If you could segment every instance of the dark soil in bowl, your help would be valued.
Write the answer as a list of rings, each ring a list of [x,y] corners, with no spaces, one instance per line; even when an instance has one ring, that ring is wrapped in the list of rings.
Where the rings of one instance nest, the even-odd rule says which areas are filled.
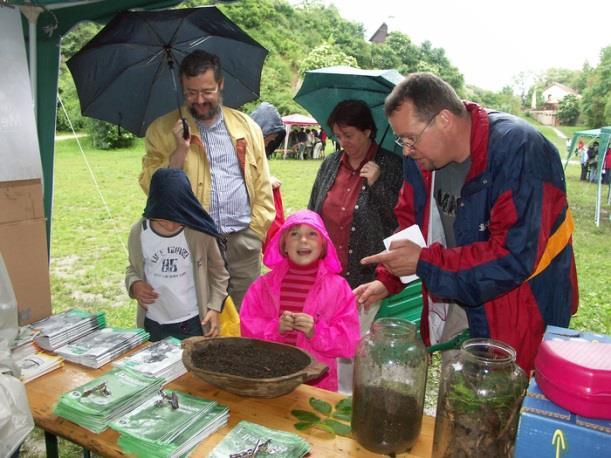
[[[289,375],[298,372],[310,364],[310,359],[298,350],[278,345],[268,345],[254,344],[250,341],[226,340],[217,342],[211,342],[206,345],[197,345],[192,352],[192,362],[198,368],[208,371],[258,379],[271,378]]]

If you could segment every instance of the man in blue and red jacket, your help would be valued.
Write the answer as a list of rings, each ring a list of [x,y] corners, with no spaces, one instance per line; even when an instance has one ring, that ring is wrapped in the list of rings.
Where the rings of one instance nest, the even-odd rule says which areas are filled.
[[[395,210],[401,229],[417,223],[429,243],[424,249],[406,240],[393,242],[389,251],[362,259],[362,263],[379,263],[376,280],[354,289],[360,303],[366,305],[401,290],[402,286],[397,277],[416,273],[423,282],[425,298],[421,323],[421,334],[426,344],[436,341],[443,334],[428,324],[443,323],[446,318],[438,319],[441,310],[448,315],[466,315],[471,337],[488,337],[503,341],[516,348],[518,364],[528,372],[531,368],[546,325],[567,326],[578,305],[578,289],[572,242],[573,223],[567,201],[564,175],[559,154],[555,147],[526,122],[507,114],[485,110],[476,104],[462,102],[448,83],[429,73],[417,73],[409,76],[395,88],[386,100],[385,111],[405,156],[403,189]],[[440,310],[439,303],[448,305]]]

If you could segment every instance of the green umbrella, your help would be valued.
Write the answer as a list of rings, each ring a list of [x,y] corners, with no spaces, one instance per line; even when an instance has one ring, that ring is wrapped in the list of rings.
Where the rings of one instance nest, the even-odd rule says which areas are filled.
[[[397,70],[366,70],[343,66],[338,66],[318,69],[306,72],[303,84],[293,99],[307,110],[320,124],[330,136],[332,133],[326,123],[328,116],[336,105],[343,100],[356,99],[364,101],[370,108],[378,130],[376,140],[383,148],[401,155],[401,150],[394,142],[394,137],[384,114],[384,100],[398,82],[403,81],[403,76]]]

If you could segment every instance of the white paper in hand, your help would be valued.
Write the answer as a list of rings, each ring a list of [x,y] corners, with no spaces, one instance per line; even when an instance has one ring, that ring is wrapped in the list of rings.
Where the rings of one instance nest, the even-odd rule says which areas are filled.
[[[426,243],[424,239],[423,235],[418,225],[415,224],[388,237],[383,240],[386,250],[389,250],[391,242],[398,240],[408,240],[422,247],[426,247]],[[404,284],[410,283],[418,278],[418,276],[414,274],[400,277],[401,282]]]

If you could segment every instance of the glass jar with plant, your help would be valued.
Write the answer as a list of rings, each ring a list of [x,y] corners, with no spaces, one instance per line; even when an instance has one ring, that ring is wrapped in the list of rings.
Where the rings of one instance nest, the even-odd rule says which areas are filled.
[[[479,338],[466,340],[456,358],[442,369],[440,388],[437,407],[433,448],[433,457],[446,458],[472,456],[501,458],[513,456],[513,449],[520,407],[528,382],[526,375],[515,362],[516,351],[510,346],[497,340]]]

